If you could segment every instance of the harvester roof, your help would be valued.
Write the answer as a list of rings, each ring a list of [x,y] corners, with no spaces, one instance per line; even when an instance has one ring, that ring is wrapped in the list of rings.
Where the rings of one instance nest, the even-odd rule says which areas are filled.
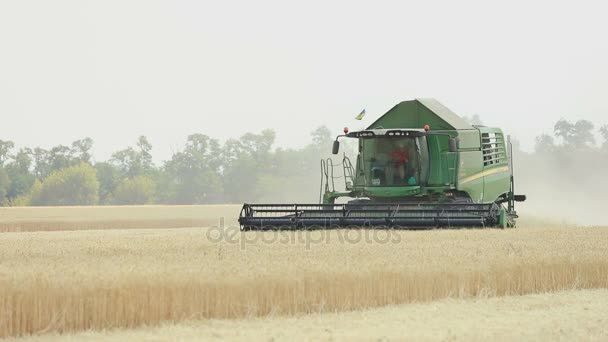
[[[427,124],[434,130],[451,130],[474,129],[471,125],[435,99],[426,98],[424,99],[417,99],[409,101],[403,101],[395,106],[369,126],[367,129],[415,128],[420,128]]]

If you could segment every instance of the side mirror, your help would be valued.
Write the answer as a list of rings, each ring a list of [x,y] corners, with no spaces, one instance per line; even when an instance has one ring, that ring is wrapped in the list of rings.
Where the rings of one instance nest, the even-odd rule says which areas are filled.
[[[338,154],[339,150],[340,144],[338,140],[336,140],[333,142],[332,153],[334,154]]]
[[[458,152],[458,139],[456,138],[449,138],[448,142],[448,146],[449,152]]]
[[[514,195],[513,197],[514,201],[520,202],[524,202],[527,198],[526,195]]]

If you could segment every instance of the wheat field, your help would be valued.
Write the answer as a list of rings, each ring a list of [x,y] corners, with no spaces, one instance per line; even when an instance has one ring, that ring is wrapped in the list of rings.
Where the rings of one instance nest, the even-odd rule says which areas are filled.
[[[221,217],[225,218],[227,223],[235,224],[241,205],[177,205],[173,206],[153,205],[145,206],[92,206],[72,207],[68,206],[60,207],[0,207],[0,232],[56,231],[78,230],[115,229],[166,228],[217,226]]]
[[[59,231],[7,232],[0,234],[0,337],[58,333],[92,329],[125,328],[201,319],[233,319],[274,315],[350,311],[403,303],[424,302],[445,298],[472,298],[517,295],[575,289],[608,288],[608,230],[603,228],[532,227],[509,230],[492,230],[393,231],[345,230],[302,232],[240,232],[234,227],[213,228],[135,229],[110,229]],[[58,221],[67,220],[46,207],[44,215]],[[213,208],[213,213],[234,211],[234,206]],[[156,209],[165,213],[161,220],[171,219],[170,208]],[[98,222],[103,222],[103,214],[91,213]],[[218,222],[217,218],[207,218],[211,222]]]
[[[400,341],[404,340],[421,341],[607,341],[608,337],[606,307],[608,303],[608,289],[576,290],[518,296],[464,299],[445,299],[427,303],[415,303],[356,311],[323,313],[302,315],[220,320],[188,321],[134,329],[118,329],[60,334],[56,333],[9,340],[13,342],[64,341],[92,342],[97,341],[208,341],[223,340],[248,342],[253,340],[272,341]]]

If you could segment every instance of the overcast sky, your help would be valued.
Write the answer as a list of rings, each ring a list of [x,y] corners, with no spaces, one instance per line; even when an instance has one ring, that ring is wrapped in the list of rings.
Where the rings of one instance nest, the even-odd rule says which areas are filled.
[[[296,4],[288,1],[48,1],[0,0],[0,139],[14,141],[19,145],[50,147],[87,136],[94,138],[96,160],[106,159],[112,151],[134,144],[137,135],[147,135],[153,144],[156,160],[165,159],[184,143],[187,134],[198,132],[223,139],[266,128],[276,129],[278,146],[299,146],[309,141],[309,132],[323,124],[338,132],[346,125],[357,129],[373,120],[398,102],[419,97],[434,97],[460,115],[479,115],[487,125],[497,126],[521,139],[525,147],[532,147],[534,135],[551,131],[553,123],[561,117],[569,119],[587,118],[598,124],[608,123],[608,11],[601,1],[562,3],[555,1],[462,2],[303,1]],[[352,119],[362,108],[367,108],[367,117],[363,124]]]

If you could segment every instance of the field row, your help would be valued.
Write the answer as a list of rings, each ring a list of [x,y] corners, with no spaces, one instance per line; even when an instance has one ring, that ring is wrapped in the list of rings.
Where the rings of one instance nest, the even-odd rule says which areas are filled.
[[[573,289],[608,287],[608,230],[597,228],[580,229],[546,228],[507,230],[462,230],[407,232],[344,231],[241,233],[237,230],[191,229],[156,229],[23,233],[5,233],[0,236],[0,302],[0,336],[15,336],[34,333],[124,327],[201,318],[237,318],[268,315],[341,311],[436,299],[501,296]]]
[[[148,206],[102,206],[80,207],[0,207],[0,233],[5,232],[61,231],[80,230],[113,229],[173,228],[218,226],[222,221],[226,224],[235,225],[241,206],[237,205],[201,205],[167,206],[146,205]]]
[[[524,340],[581,341],[608,341],[608,316],[604,313],[608,302],[608,289],[595,290],[580,290],[520,296],[458,300],[449,299],[434,302],[402,305],[359,311],[298,315],[294,317],[271,316],[264,318],[255,318],[232,320],[187,321],[174,324],[164,324],[157,328],[121,329],[106,331],[93,331],[70,334],[51,334],[14,340],[21,342],[54,341],[116,341],[135,340],[140,341],[189,340],[229,340],[233,341],[272,340],[308,341],[315,340],[396,340],[435,341],[441,340],[458,341],[520,341]]]

